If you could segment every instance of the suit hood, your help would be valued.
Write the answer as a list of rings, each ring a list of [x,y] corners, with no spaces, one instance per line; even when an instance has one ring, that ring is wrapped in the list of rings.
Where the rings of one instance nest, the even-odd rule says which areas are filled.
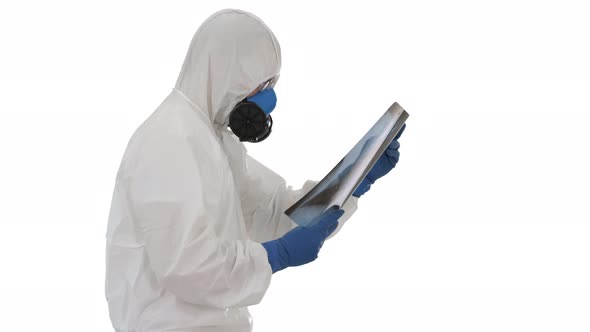
[[[234,9],[226,9],[213,14],[198,29],[193,38],[176,84],[175,89],[183,94],[193,105],[208,116],[212,123],[221,126],[227,126],[229,115],[234,106],[262,83],[270,79],[278,77],[281,65],[281,53],[279,44],[275,36],[262,20],[250,13]]]

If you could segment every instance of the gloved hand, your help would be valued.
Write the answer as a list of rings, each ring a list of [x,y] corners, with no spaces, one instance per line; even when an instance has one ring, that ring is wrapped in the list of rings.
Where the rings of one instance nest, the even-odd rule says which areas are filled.
[[[388,173],[394,168],[399,160],[399,151],[400,144],[398,140],[405,129],[405,123],[396,136],[391,142],[361,183],[353,193],[353,196],[359,197],[368,191],[374,182]]]
[[[297,266],[305,264],[315,260],[325,240],[338,227],[338,220],[343,214],[345,210],[337,210],[325,216],[320,222],[313,226],[309,227],[304,227],[300,226],[293,229],[278,239],[263,243],[262,244],[266,250],[268,255],[268,259],[273,273],[291,266]]]

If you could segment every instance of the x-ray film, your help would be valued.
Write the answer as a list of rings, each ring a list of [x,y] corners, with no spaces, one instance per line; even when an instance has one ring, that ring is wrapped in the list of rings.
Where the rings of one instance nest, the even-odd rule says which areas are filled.
[[[342,207],[356,189],[385,150],[401,129],[409,115],[396,101],[341,161],[308,193],[284,212],[296,223],[302,226],[311,226],[315,224],[325,215]]]

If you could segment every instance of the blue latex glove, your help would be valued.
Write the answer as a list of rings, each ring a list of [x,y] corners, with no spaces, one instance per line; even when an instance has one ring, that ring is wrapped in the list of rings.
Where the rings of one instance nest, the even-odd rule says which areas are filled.
[[[353,196],[359,197],[368,191],[374,182],[388,173],[394,168],[399,160],[399,150],[400,144],[398,140],[405,129],[405,123],[396,136],[391,142],[364,179],[363,179],[361,183],[353,193]]]
[[[315,226],[305,227],[300,226],[293,229],[277,240],[261,243],[267,252],[269,261],[273,273],[291,266],[297,266],[309,263],[315,260],[325,240],[338,227],[338,220],[343,214],[344,210],[337,210],[327,215],[319,222]]]

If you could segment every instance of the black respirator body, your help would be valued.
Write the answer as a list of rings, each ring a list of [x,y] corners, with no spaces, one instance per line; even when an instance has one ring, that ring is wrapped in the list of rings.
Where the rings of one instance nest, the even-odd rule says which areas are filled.
[[[271,134],[273,122],[272,118],[270,114],[276,105],[276,96],[273,89],[269,88],[259,92],[250,98],[244,99],[236,105],[230,113],[229,118],[229,126],[233,133],[243,142],[257,143],[263,141]]]

